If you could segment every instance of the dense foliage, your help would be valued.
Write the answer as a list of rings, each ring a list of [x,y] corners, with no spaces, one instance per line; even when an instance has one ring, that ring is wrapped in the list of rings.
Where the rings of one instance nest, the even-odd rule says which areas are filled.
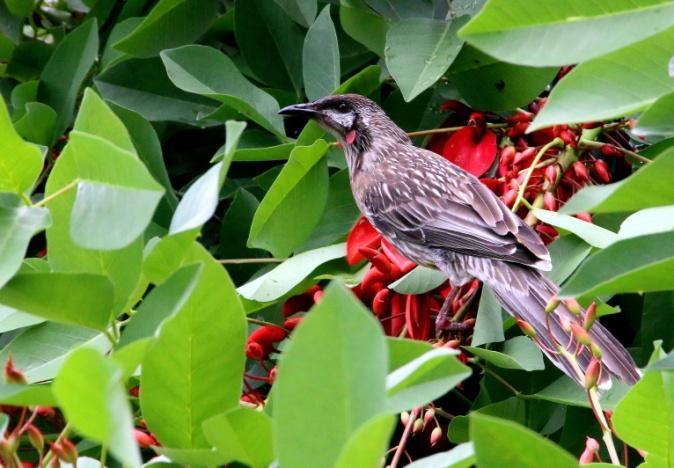
[[[654,467],[674,465],[674,326],[674,58],[674,1],[670,0],[385,0],[4,0],[0,5],[0,328],[5,381],[0,384],[0,457],[4,466],[177,464],[195,466],[404,466],[569,466],[600,461]],[[530,328],[504,315],[490,291],[476,280],[460,289],[451,305],[451,326],[436,339],[435,315],[451,287],[437,271],[413,265],[361,217],[354,203],[342,150],[314,124],[276,114],[285,105],[348,91],[373,98],[416,141],[476,175],[542,236],[553,256],[552,279],[562,284],[561,297],[590,307],[584,322],[590,328],[595,312],[630,351],[645,373],[632,389],[616,381],[610,389],[597,389],[595,368],[582,389],[551,365],[529,338]]]

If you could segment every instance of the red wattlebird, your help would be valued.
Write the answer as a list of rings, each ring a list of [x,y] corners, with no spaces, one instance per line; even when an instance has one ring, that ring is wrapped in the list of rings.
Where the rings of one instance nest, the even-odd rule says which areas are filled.
[[[358,207],[383,236],[406,256],[418,264],[436,268],[445,273],[453,286],[463,285],[474,277],[489,285],[507,312],[530,325],[529,333],[553,363],[573,379],[583,385],[583,375],[592,358],[591,350],[577,342],[581,321],[563,302],[548,314],[545,310],[559,288],[542,273],[552,268],[548,251],[536,233],[475,177],[437,154],[414,146],[408,136],[371,100],[360,95],[348,94],[326,97],[310,103],[288,106],[279,112],[284,115],[301,115],[311,118],[336,137],[343,147],[348,166],[352,191]],[[609,383],[611,374],[631,384],[639,379],[639,373],[628,351],[603,327],[597,322],[588,331],[596,356],[601,355],[601,382]],[[447,325],[447,300],[435,324],[440,330]],[[569,353],[560,353],[560,347],[569,349]]]

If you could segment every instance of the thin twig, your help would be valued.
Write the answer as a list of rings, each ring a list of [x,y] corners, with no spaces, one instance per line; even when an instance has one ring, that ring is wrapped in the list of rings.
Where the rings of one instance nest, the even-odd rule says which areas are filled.
[[[39,207],[43,206],[67,192],[76,187],[80,180],[77,178],[72,181],[66,185],[54,192],[50,195],[44,198],[38,202],[33,205]]]
[[[601,142],[590,140],[584,139],[579,140],[579,146],[585,149],[599,149],[603,146],[608,146],[612,147],[621,152],[629,159],[633,162],[639,162],[637,163],[647,164],[651,162],[651,160],[633,151],[608,143]]]
[[[390,468],[397,468],[404,450],[413,428],[415,422],[419,415],[419,408],[414,408],[411,412],[407,424],[401,437],[400,441],[392,459],[390,466]]]
[[[448,127],[416,131],[412,132],[408,132],[407,135],[412,138],[416,137],[433,135],[437,134],[448,133],[458,131],[466,127],[467,126],[456,126],[452,127]],[[488,128],[503,128],[507,127],[507,123],[487,123],[486,126]]]

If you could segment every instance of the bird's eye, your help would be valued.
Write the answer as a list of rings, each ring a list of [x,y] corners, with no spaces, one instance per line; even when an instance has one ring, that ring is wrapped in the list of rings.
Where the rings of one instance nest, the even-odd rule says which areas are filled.
[[[345,113],[349,111],[349,108],[347,104],[342,102],[337,106],[337,110],[341,113]]]

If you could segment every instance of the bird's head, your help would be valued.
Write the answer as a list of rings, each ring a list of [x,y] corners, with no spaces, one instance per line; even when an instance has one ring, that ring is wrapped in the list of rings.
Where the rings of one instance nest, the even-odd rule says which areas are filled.
[[[342,144],[356,146],[363,152],[370,143],[374,135],[381,136],[388,134],[408,141],[406,134],[395,125],[378,105],[368,98],[355,94],[342,94],[329,96],[307,103],[291,105],[282,109],[278,112],[283,115],[299,115],[315,120],[319,125],[337,138]]]

